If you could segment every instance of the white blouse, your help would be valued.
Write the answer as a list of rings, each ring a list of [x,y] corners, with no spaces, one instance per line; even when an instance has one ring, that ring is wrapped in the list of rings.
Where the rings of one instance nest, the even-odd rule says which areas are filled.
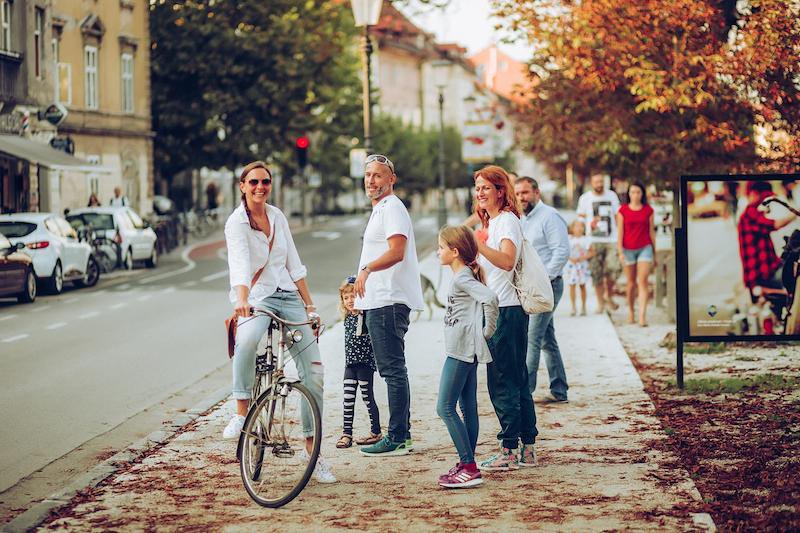
[[[307,270],[301,261],[291,234],[287,218],[277,207],[267,204],[266,209],[271,231],[275,232],[272,250],[269,250],[269,240],[263,232],[252,229],[243,205],[239,206],[229,217],[225,225],[225,235],[227,247],[230,283],[231,289],[228,297],[233,304],[237,302],[235,287],[241,285],[249,288],[255,272],[268,263],[255,285],[250,290],[248,301],[252,304],[272,295],[278,288],[294,292],[298,289],[294,282],[307,277]]]

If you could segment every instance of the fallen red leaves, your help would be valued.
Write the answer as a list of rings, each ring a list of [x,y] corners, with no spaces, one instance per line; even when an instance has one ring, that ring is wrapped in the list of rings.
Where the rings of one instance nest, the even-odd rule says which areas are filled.
[[[687,469],[701,493],[716,524],[722,531],[781,531],[800,530],[800,405],[786,389],[763,392],[746,389],[736,394],[700,394],[692,396],[677,393],[676,389],[664,387],[672,370],[661,366],[639,364],[635,352],[631,354],[647,390],[656,405],[656,415],[671,438],[653,445],[667,447],[678,455],[681,463],[674,466]]]

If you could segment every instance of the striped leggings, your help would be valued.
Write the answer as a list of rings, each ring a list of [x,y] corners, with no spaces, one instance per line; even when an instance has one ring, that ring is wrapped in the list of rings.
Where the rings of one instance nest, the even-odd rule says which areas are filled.
[[[371,427],[371,433],[380,435],[381,431],[379,411],[374,399],[373,386],[374,371],[367,365],[346,366],[344,373],[343,418],[343,434],[352,436],[352,431],[357,391],[360,385],[363,400],[368,410]]]

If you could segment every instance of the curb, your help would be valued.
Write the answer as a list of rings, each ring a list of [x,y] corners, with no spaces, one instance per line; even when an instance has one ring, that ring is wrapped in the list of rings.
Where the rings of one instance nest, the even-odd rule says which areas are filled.
[[[95,466],[85,473],[77,477],[59,491],[38,503],[2,526],[2,533],[15,533],[33,530],[47,520],[53,512],[67,505],[79,493],[95,487],[130,463],[145,456],[149,451],[167,442],[184,427],[228,398],[230,394],[230,387],[225,387],[216,391],[173,420],[162,424],[161,428],[153,432]]]

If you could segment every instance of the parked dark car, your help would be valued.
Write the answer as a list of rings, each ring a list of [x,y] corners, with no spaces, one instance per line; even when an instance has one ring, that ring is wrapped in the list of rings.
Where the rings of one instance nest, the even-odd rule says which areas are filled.
[[[35,300],[37,288],[36,281],[32,260],[28,255],[20,251],[26,247],[22,242],[14,245],[4,236],[0,233],[0,297],[16,297],[20,303],[29,303]]]

